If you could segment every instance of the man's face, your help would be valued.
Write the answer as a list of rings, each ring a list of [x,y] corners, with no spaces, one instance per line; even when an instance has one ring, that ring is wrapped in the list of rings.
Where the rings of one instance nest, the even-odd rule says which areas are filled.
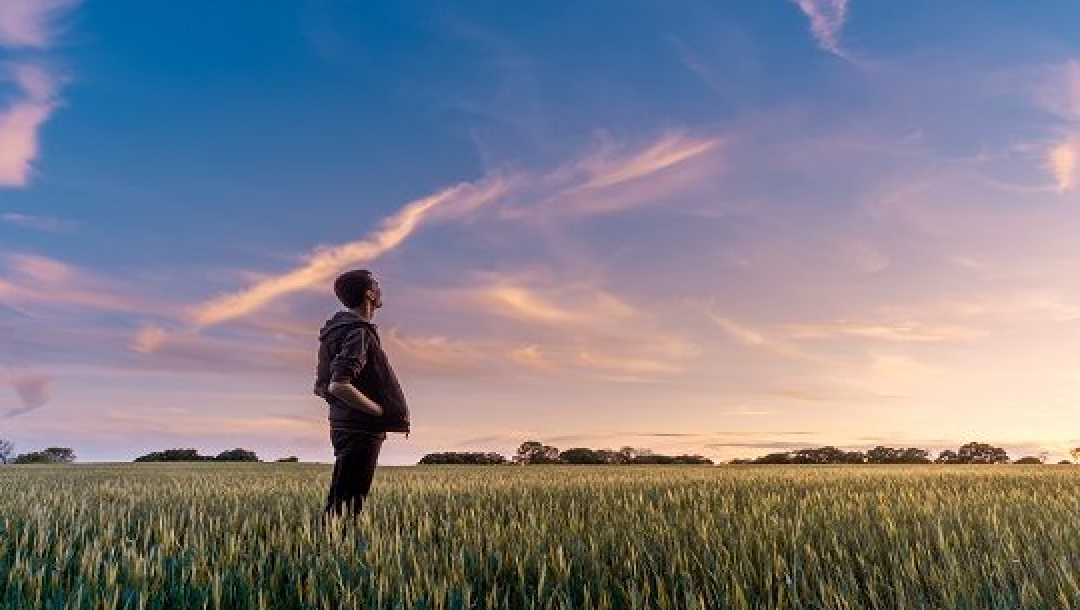
[[[373,284],[370,290],[370,294],[372,299],[373,307],[378,308],[382,307],[381,289],[377,280],[373,280]]]

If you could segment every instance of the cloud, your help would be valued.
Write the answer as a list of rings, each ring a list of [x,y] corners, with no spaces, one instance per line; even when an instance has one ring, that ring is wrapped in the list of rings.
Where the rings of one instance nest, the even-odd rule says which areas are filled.
[[[981,336],[980,332],[966,327],[951,325],[934,325],[919,323],[885,323],[846,321],[842,320],[818,324],[793,324],[784,326],[781,333],[789,339],[801,340],[825,339],[842,336],[898,342],[948,342],[968,340]]]
[[[574,208],[574,213],[610,211],[640,200],[642,196],[654,196],[657,192],[642,188],[640,183],[704,155],[719,143],[716,138],[696,138],[682,132],[668,132],[640,150],[616,153],[609,147],[580,161],[563,166],[545,175],[535,176],[494,173],[477,182],[463,183],[410,203],[383,221],[382,226],[365,239],[334,246],[318,247],[303,266],[258,280],[248,288],[192,306],[187,317],[195,329],[210,327],[224,321],[243,317],[276,300],[297,292],[323,289],[334,276],[349,267],[370,262],[400,245],[424,224],[439,223],[475,217],[481,209],[512,196],[529,201],[516,208],[503,205],[502,218],[514,217],[513,209],[531,214],[560,213],[559,206]],[[515,286],[493,286],[489,294],[508,310],[531,316],[547,316],[552,320],[574,315],[544,304]],[[631,189],[630,196],[604,200],[601,193],[623,185]],[[610,311],[617,312],[619,304],[609,301]]]
[[[0,215],[0,219],[11,224],[25,228],[44,231],[56,232],[65,230],[72,227],[73,223],[61,219],[45,216],[37,216],[15,213],[9,213]]]
[[[717,139],[701,139],[693,138],[682,132],[669,132],[645,149],[612,159],[606,154],[597,155],[582,162],[579,166],[587,176],[587,180],[578,188],[587,190],[600,189],[627,183],[649,177],[710,151],[720,143]]]
[[[721,147],[721,138],[694,135],[680,130],[672,130],[664,133],[643,147],[628,147],[606,142],[591,153],[542,175],[534,177],[523,201],[509,203],[499,207],[499,218],[548,222],[555,220],[589,217],[618,212],[645,205],[666,203],[674,195],[702,182],[712,167],[707,162]]]
[[[12,105],[0,112],[0,187],[25,187],[29,181],[33,161],[37,158],[39,150],[38,131],[47,120],[57,105],[54,95],[57,84],[53,78],[40,67],[32,64],[22,63],[15,66],[12,77],[20,93]]]
[[[0,297],[6,305],[33,304],[47,308],[67,310],[76,309],[88,309],[100,311],[143,313],[149,311],[165,314],[178,311],[173,304],[156,302],[138,296],[125,294],[120,289],[108,286],[106,282],[92,273],[58,260],[34,254],[14,253],[7,256],[9,274],[8,278],[0,277]]]
[[[1036,100],[1045,110],[1059,118],[1063,123],[1064,136],[1048,146],[1045,151],[1045,166],[1054,178],[1056,189],[1060,194],[1076,189],[1078,175],[1080,175],[1080,61],[1070,60],[1042,73],[1042,81],[1035,91]]]
[[[143,324],[137,332],[135,337],[131,345],[132,350],[142,353],[146,353],[156,351],[164,345],[168,337],[167,332],[157,325],[151,324]]]
[[[841,47],[839,38],[846,19],[848,8],[848,0],[795,0],[796,4],[809,19],[812,31],[819,44],[823,49],[841,57],[846,57],[846,53]]]
[[[43,49],[52,45],[57,34],[57,21],[64,12],[78,4],[78,0],[4,0],[0,5],[0,46],[19,48]]]
[[[14,391],[22,406],[6,412],[3,417],[12,417],[23,414],[43,406],[48,402],[51,395],[52,381],[48,376],[36,373],[14,373],[0,378],[0,383],[10,386]]]
[[[305,265],[282,274],[266,278],[247,289],[220,297],[192,307],[190,317],[195,327],[202,328],[247,315],[271,302],[289,294],[314,289],[321,289],[335,276],[349,267],[371,261],[400,245],[424,222],[429,221],[429,217],[446,219],[471,213],[478,207],[492,203],[506,193],[509,182],[496,176],[476,184],[464,183],[408,204],[396,214],[384,220],[382,227],[365,239],[336,246],[318,248]]]
[[[1073,190],[1076,186],[1078,171],[1078,157],[1080,157],[1080,147],[1075,140],[1069,139],[1052,148],[1049,152],[1047,162],[1050,169],[1055,178],[1058,191],[1062,193]]]

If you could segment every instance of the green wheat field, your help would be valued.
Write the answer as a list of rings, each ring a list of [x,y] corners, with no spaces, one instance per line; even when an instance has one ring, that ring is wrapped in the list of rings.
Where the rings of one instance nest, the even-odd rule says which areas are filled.
[[[320,528],[318,520],[332,467],[318,464],[121,464],[0,467],[0,609],[120,608],[354,608],[661,609],[766,608],[1079,608],[1080,600],[1080,467],[1060,466],[461,466],[380,467],[362,520],[355,529]]]

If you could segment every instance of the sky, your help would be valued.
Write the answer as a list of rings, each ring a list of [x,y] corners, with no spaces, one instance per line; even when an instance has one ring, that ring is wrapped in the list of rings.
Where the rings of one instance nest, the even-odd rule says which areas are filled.
[[[325,404],[312,393],[319,326],[341,307],[332,293],[333,278],[345,269],[371,268],[384,291],[375,322],[411,407],[413,432],[384,443],[381,464],[410,464],[435,451],[495,451],[509,456],[527,439],[566,448],[638,447],[726,460],[806,447],[921,447],[935,453],[973,440],[1003,446],[1013,458],[1044,452],[1055,461],[1080,444],[1080,42],[1080,3],[1064,0],[1028,4],[981,0],[878,2],[862,0],[456,2],[311,0],[162,1],[4,0],[0,5],[0,434],[23,452],[67,445],[84,461],[123,461],[164,448],[253,449],[263,458],[332,462]]]

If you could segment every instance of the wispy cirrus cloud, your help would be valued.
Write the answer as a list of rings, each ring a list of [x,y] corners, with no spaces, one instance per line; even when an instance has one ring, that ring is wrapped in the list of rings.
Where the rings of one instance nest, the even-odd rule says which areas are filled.
[[[78,4],[79,0],[5,0],[0,5],[0,46],[15,48],[43,49],[52,45],[61,27],[60,21],[67,12]]]
[[[39,131],[59,104],[57,97],[61,79],[47,70],[41,61],[23,58],[12,63],[0,80],[10,82],[14,87],[16,94],[9,106],[0,110],[0,188],[24,188],[30,180],[32,164],[39,154]],[[44,51],[53,45],[60,29],[58,22],[63,15],[77,4],[79,0],[5,0],[0,6],[0,48],[23,50]]]
[[[681,130],[669,130],[642,146],[630,146],[607,141],[581,158],[563,165],[545,174],[534,176],[522,199],[499,207],[498,216],[504,219],[550,221],[591,217],[620,212],[647,205],[665,203],[672,195],[699,184],[716,169],[715,163],[709,163],[724,146],[720,137],[700,135]]]
[[[37,158],[39,150],[39,129],[48,119],[57,105],[55,95],[58,85],[56,79],[39,66],[31,63],[19,63],[12,68],[11,79],[18,91],[17,99],[7,108],[0,112],[0,187],[25,187],[30,179],[33,161]]]
[[[176,311],[175,306],[140,296],[134,290],[116,286],[92,272],[52,258],[30,253],[12,253],[7,256],[6,274],[0,276],[0,301],[13,306],[32,305],[39,308],[60,310],[85,309],[98,311],[139,313],[149,311],[159,312],[165,314]]]
[[[4,413],[2,417],[12,417],[23,414],[43,406],[49,401],[51,395],[52,381],[50,377],[41,373],[27,372],[18,372],[0,376],[0,385],[7,385],[13,390],[21,405]]]
[[[1075,190],[1080,176],[1080,60],[1070,60],[1046,72],[1043,83],[1036,90],[1036,99],[1042,107],[1061,120],[1063,134],[1055,141],[1048,145],[1045,151],[1045,167],[1054,179],[1056,189],[1060,194]]]
[[[847,55],[840,42],[840,34],[843,28],[847,17],[849,0],[795,0],[796,4],[810,21],[812,31],[820,46],[825,50],[841,57],[846,57]]]
[[[1048,164],[1055,179],[1058,191],[1063,193],[1072,190],[1076,187],[1078,172],[1080,168],[1077,163],[1080,156],[1080,145],[1074,140],[1070,138],[1053,147],[1048,154]]]
[[[616,154],[609,148],[544,174],[530,176],[494,174],[473,183],[463,183],[405,205],[400,211],[384,220],[381,227],[365,239],[334,246],[318,248],[301,267],[257,281],[248,288],[192,306],[189,318],[194,328],[205,328],[227,320],[243,317],[272,302],[293,293],[322,288],[334,275],[351,266],[369,262],[399,246],[423,224],[445,222],[473,216],[500,200],[515,196],[519,203],[502,205],[499,212],[501,218],[515,217],[514,210],[535,214],[589,213],[586,209],[612,211],[651,193],[644,184],[715,149],[720,140],[713,138],[696,138],[682,132],[669,132],[641,149]],[[496,286],[491,289],[493,295],[513,310],[559,317],[556,309],[546,309],[513,286]],[[624,185],[631,187],[633,192],[616,200],[604,199],[603,194]]]
[[[36,215],[31,215],[16,213],[7,213],[0,216],[0,220],[13,225],[29,229],[52,232],[64,231],[76,225],[72,222],[53,217]]]
[[[397,213],[383,221],[382,227],[365,239],[335,246],[318,248],[303,266],[259,281],[249,288],[196,305],[192,308],[190,317],[195,327],[202,328],[247,315],[268,303],[290,294],[323,287],[336,275],[350,266],[369,262],[399,246],[424,222],[436,218],[456,217],[473,212],[478,207],[492,203],[506,193],[510,183],[506,178],[496,176],[475,184],[463,183],[406,205]]]

